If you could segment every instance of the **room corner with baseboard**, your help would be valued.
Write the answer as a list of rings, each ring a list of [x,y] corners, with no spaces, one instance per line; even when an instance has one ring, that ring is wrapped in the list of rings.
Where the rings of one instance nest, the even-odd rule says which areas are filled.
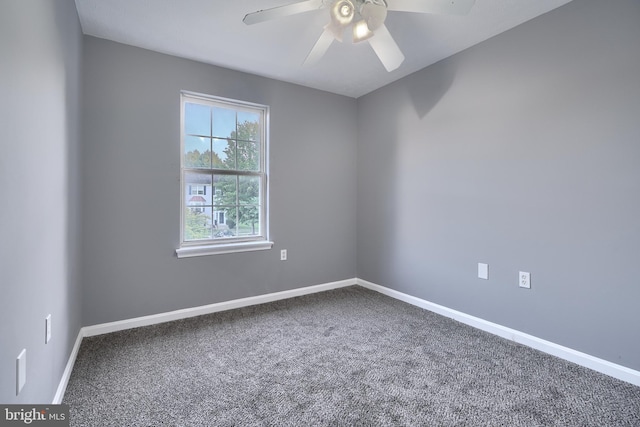
[[[197,307],[133,319],[83,327],[79,333],[73,350],[55,396],[53,404],[61,403],[83,338],[90,337],[186,319],[231,310],[278,301],[282,301],[292,298],[357,285],[467,325],[568,361],[640,387],[640,372],[540,339],[518,331],[429,302],[362,279],[355,278],[348,280],[316,285],[297,289]]]

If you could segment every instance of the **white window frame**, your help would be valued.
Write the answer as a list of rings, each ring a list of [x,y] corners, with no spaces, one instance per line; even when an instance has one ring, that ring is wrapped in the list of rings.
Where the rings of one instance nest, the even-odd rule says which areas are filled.
[[[181,91],[180,96],[180,246],[176,251],[178,258],[211,255],[225,253],[243,252],[269,249],[273,246],[273,242],[269,240],[269,212],[268,165],[269,129],[269,106],[186,91]],[[185,106],[187,102],[196,103],[236,110],[261,113],[262,122],[260,152],[260,163],[261,193],[260,236],[243,236],[221,239],[185,240],[184,235],[184,219],[186,204],[185,173],[196,169],[184,167],[185,135]],[[215,193],[212,189],[210,197],[215,197]],[[212,173],[217,169],[211,168]],[[242,176],[241,173],[234,176]],[[223,171],[228,174],[228,170]]]

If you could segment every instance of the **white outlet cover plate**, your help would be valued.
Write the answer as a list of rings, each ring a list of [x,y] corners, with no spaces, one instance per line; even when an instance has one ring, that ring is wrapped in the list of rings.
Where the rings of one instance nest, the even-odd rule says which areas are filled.
[[[530,289],[531,287],[531,276],[529,272],[524,272],[520,271],[519,274],[519,285],[520,287]]]
[[[46,317],[45,322],[45,344],[47,344],[51,339],[51,314],[50,314]]]
[[[484,263],[478,263],[478,278],[486,280],[488,280],[488,264]]]
[[[26,349],[23,349],[17,358],[16,363],[16,395],[18,395],[24,386],[26,382]]]

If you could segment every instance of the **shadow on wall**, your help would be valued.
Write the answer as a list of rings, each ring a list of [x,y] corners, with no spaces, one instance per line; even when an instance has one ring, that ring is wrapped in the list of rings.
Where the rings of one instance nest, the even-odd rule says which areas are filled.
[[[389,200],[392,211],[387,216],[392,219],[389,223],[389,238],[391,249],[389,259],[391,275],[398,284],[420,283],[439,282],[433,276],[434,271],[431,261],[437,258],[438,251],[430,242],[438,236],[439,231],[432,222],[440,207],[432,205],[434,188],[438,188],[445,183],[437,182],[440,177],[436,172],[442,165],[436,160],[442,157],[442,146],[446,142],[432,140],[438,133],[431,132],[431,126],[437,124],[427,116],[436,112],[455,80],[457,68],[455,62],[450,60],[441,62],[415,73],[402,82],[402,95],[397,99],[398,105],[389,105],[390,110],[399,111],[392,126],[397,130],[391,143],[395,151],[394,161],[389,171],[390,188],[389,193],[394,196]]]
[[[415,209],[423,204],[414,198],[421,198],[424,188],[424,169],[429,159],[429,146],[424,138],[420,123],[441,100],[453,84],[455,77],[455,67],[450,64],[436,64],[427,70],[420,71],[367,96],[360,107],[359,145],[363,148],[359,151],[358,168],[359,181],[367,184],[360,186],[358,194],[358,258],[359,278],[376,280],[379,284],[391,285],[404,277],[403,268],[408,265],[406,259],[398,259],[398,254],[405,254],[408,246],[414,245],[419,254],[423,250],[415,241],[415,236],[421,234],[423,213]]]
[[[416,113],[421,120],[436,106],[448,91],[454,82],[456,74],[456,69],[454,61],[448,60],[435,64],[415,73],[407,79],[406,89],[412,101]]]

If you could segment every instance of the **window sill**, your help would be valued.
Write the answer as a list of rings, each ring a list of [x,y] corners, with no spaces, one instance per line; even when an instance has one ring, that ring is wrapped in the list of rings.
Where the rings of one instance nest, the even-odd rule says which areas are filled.
[[[182,258],[213,255],[228,253],[232,253],[254,251],[271,249],[274,243],[270,241],[254,241],[250,242],[241,242],[225,244],[194,246],[183,247],[176,249],[177,258]]]

